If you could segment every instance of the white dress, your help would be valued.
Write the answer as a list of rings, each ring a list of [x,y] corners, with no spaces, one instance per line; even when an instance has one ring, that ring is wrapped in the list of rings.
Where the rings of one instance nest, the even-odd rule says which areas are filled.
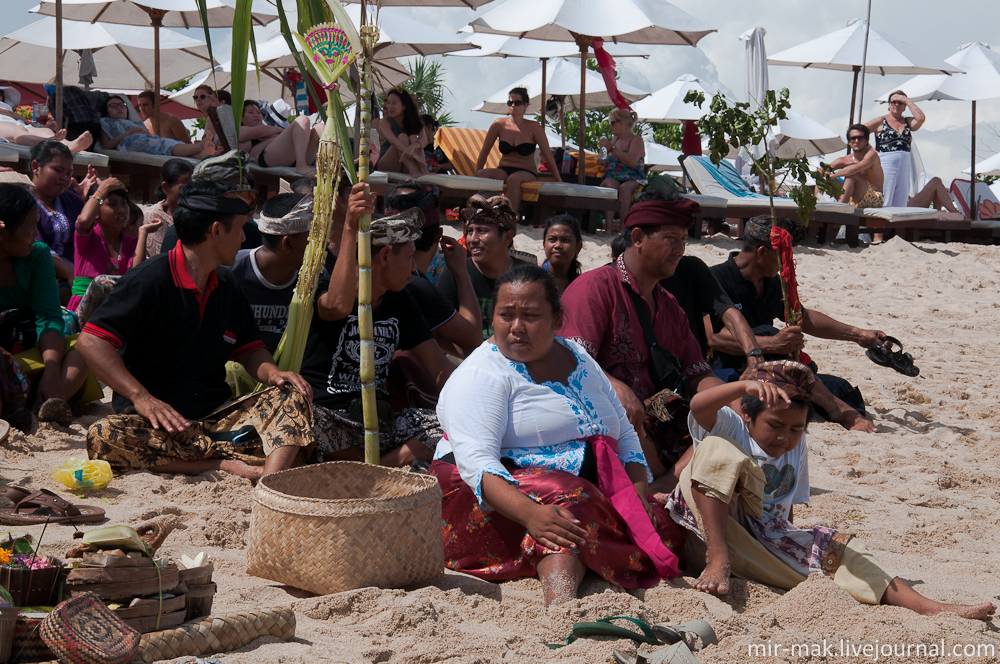
[[[516,481],[501,463],[501,458],[512,460],[519,467],[539,467],[565,471],[578,476],[583,461],[586,444],[583,439],[595,435],[607,436],[618,440],[618,457],[624,463],[646,463],[637,434],[605,373],[591,356],[576,342],[556,337],[556,341],[572,351],[578,363],[565,384],[555,382],[534,383],[524,365],[506,358],[494,343],[484,342],[454,372],[442,390],[437,407],[437,414],[445,434],[436,449],[436,460],[453,452],[460,475],[482,504],[482,473],[489,472],[517,485]]]

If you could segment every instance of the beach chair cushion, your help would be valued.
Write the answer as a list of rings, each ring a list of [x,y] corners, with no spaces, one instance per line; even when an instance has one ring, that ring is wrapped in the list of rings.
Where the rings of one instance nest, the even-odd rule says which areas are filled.
[[[430,174],[416,178],[420,184],[432,184],[442,188],[467,191],[471,194],[481,191],[488,192],[502,193],[504,189],[504,181],[486,178],[470,177],[462,175],[448,174]],[[392,176],[397,174],[389,174],[392,182]]]
[[[881,208],[869,208],[859,209],[862,215],[861,216],[885,220],[891,223],[897,223],[911,221],[933,219],[937,219],[937,211],[929,208],[905,207],[885,207]]]
[[[708,210],[724,212],[727,206],[727,200],[721,197],[693,194],[681,194],[682,197],[698,203],[701,205],[703,212]]]
[[[565,196],[572,197],[605,200],[617,200],[618,194],[617,190],[610,188],[597,186],[573,184],[564,182],[560,183],[552,182],[544,182],[539,187],[539,195]]]
[[[82,151],[74,155],[74,164],[98,167],[106,167],[108,164],[108,156],[90,151]],[[19,159],[24,159],[30,163],[30,147],[10,143],[1,143],[0,149],[15,153]]]

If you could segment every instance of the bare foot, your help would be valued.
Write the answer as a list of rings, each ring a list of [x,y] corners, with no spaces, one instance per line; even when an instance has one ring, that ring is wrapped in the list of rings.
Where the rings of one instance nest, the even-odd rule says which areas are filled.
[[[723,551],[714,551],[710,547],[706,557],[706,567],[694,584],[696,589],[720,596],[728,594],[731,569],[728,548]]]
[[[303,177],[310,177],[316,174],[316,170],[313,166],[302,166],[296,165],[295,168],[296,173]]]
[[[954,613],[966,619],[987,620],[994,615],[996,608],[992,603],[986,603],[978,605],[945,604],[934,602],[938,606],[930,607],[924,611],[917,611],[925,615],[932,616],[942,612],[947,612]]]
[[[242,461],[234,460],[223,460],[220,466],[221,470],[255,482],[263,476],[263,467],[257,466],[251,466]]]
[[[877,433],[877,427],[872,420],[866,418],[851,407],[842,413],[839,422],[845,429],[870,433]]]
[[[54,133],[52,140],[62,141],[66,137],[67,129],[53,129]]]
[[[89,131],[85,131],[73,141],[64,141],[73,153],[77,153],[87,149],[93,144],[93,138]],[[64,135],[66,130],[62,130]]]

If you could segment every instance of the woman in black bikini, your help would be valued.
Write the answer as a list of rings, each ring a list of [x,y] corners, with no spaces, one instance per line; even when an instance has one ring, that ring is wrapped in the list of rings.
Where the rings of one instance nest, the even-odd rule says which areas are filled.
[[[376,169],[385,172],[406,172],[415,178],[429,173],[423,151],[429,142],[415,102],[408,92],[393,88],[387,92],[383,108],[383,117],[378,123],[379,136],[383,139],[381,147],[381,155]]]
[[[494,121],[489,129],[477,161],[477,177],[501,180],[507,183],[506,194],[517,216],[521,200],[521,184],[537,180],[535,157],[536,146],[540,147],[542,156],[556,182],[562,181],[541,125],[524,117],[529,98],[526,88],[516,88],[510,91],[508,99],[508,116]],[[494,145],[498,140],[501,157],[497,168],[484,169],[487,159]]]
[[[262,167],[282,167],[293,166],[297,173],[304,175],[312,174],[315,170],[313,166],[318,148],[319,140],[325,127],[321,122],[311,127],[308,116],[302,115],[296,116],[285,129],[264,124],[260,108],[255,100],[245,100],[244,105],[241,126],[239,131],[240,149],[249,153],[256,163]]]

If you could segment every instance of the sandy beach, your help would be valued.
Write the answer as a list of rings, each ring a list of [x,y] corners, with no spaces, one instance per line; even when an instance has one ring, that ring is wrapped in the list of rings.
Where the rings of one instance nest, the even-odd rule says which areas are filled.
[[[552,651],[543,644],[563,642],[574,622],[624,614],[657,624],[706,619],[715,627],[720,643],[696,654],[703,664],[755,662],[1000,662],[1000,623],[966,620],[949,613],[925,618],[902,608],[861,606],[826,577],[813,577],[788,593],[735,579],[730,595],[723,600],[692,590],[690,575],[643,590],[625,592],[590,574],[581,588],[579,601],[545,610],[538,580],[528,579],[496,584],[449,572],[433,583],[403,590],[360,589],[321,598],[245,574],[245,541],[250,523],[252,486],[235,476],[213,473],[190,477],[137,472],[115,477],[108,489],[84,493],[68,491],[50,478],[49,470],[73,455],[85,456],[85,427],[111,410],[107,400],[89,406],[69,429],[42,423],[28,435],[14,431],[0,449],[0,483],[51,489],[72,501],[106,508],[109,525],[163,519],[176,526],[160,551],[171,557],[207,551],[215,561],[215,612],[274,606],[293,606],[299,626],[293,643],[263,637],[241,651],[216,656],[227,664],[272,662],[321,664],[374,662],[467,664],[549,662],[585,664],[608,661],[614,648],[635,652],[632,642],[588,638]],[[877,434],[851,433],[832,423],[812,422],[809,427],[811,502],[794,510],[798,526],[827,525],[856,535],[903,579],[933,599],[948,602],[996,602],[1000,593],[1000,388],[1000,348],[995,341],[1000,324],[1000,247],[906,242],[897,238],[877,247],[805,246],[796,249],[802,303],[856,326],[876,328],[900,339],[922,372],[912,379],[871,363],[857,345],[810,339],[805,347],[824,372],[842,376],[860,387],[879,430]],[[714,265],[739,248],[737,241],[717,235],[688,245],[688,252]],[[581,261],[586,270],[608,262],[610,237],[589,238]],[[72,544],[72,527],[48,526],[42,547],[59,556]],[[515,247],[541,255],[540,229],[520,233]],[[939,646],[944,643],[948,656],[917,656],[916,645]],[[791,644],[817,646],[805,655]],[[42,526],[26,528],[38,537]],[[887,644],[898,654],[884,655]]]

